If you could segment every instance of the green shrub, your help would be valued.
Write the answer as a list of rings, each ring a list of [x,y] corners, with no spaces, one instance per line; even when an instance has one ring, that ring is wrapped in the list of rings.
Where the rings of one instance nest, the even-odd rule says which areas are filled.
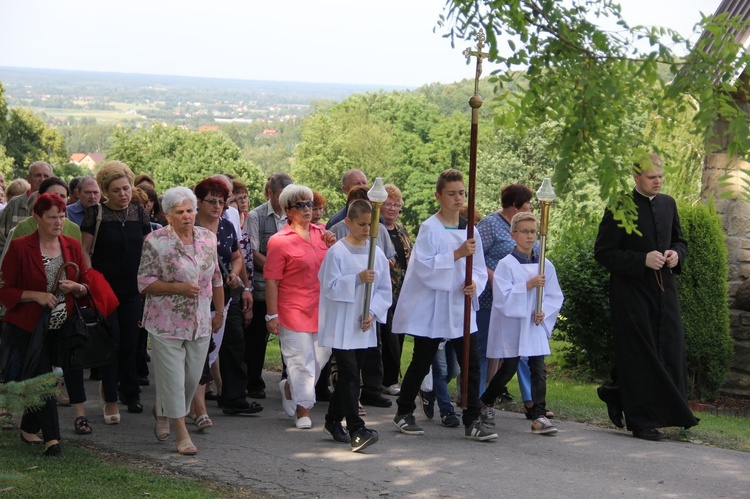
[[[611,324],[609,305],[609,272],[595,261],[593,251],[598,228],[598,224],[588,224],[561,231],[557,239],[550,246],[549,257],[555,266],[565,299],[556,330],[571,346],[565,357],[567,367],[584,368],[597,377],[606,377],[613,363]]]
[[[690,397],[706,401],[714,401],[727,376],[733,351],[733,346],[729,331],[729,316],[727,276],[728,272],[727,253],[721,219],[712,203],[680,208],[681,223],[688,246],[686,263],[681,274],[677,276],[683,325],[685,330],[689,392]]]

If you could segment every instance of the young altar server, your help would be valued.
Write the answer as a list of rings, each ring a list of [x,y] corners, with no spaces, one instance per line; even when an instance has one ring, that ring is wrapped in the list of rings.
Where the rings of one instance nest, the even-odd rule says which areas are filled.
[[[319,311],[319,342],[321,346],[331,347],[338,367],[338,379],[329,404],[324,430],[338,442],[351,444],[352,451],[359,451],[377,442],[379,433],[367,428],[358,413],[358,404],[360,388],[359,375],[368,348],[377,346],[375,321],[385,323],[392,299],[389,263],[380,248],[375,248],[375,270],[368,270],[369,240],[372,210],[370,203],[363,200],[356,200],[350,204],[345,222],[349,230],[348,236],[340,240],[329,249],[319,272],[321,291]],[[369,316],[362,320],[366,283],[372,284]],[[346,417],[347,431],[340,424]]]
[[[519,212],[511,219],[511,237],[517,242],[514,250],[499,262],[494,272],[493,287],[493,303],[491,312],[487,352],[488,358],[502,358],[502,365],[493,378],[481,398],[484,405],[481,419],[484,424],[494,426],[494,412],[490,410],[498,397],[516,372],[520,357],[527,357],[531,373],[531,394],[534,405],[528,410],[532,416],[531,431],[537,434],[554,435],[558,430],[546,416],[546,370],[544,357],[550,354],[549,340],[563,302],[563,295],[557,279],[555,268],[549,260],[545,260],[545,274],[539,274],[539,256],[532,251],[537,238],[537,220],[530,212]],[[542,313],[536,314],[538,288],[543,287]]]
[[[397,402],[398,410],[393,422],[402,433],[419,436],[425,432],[415,422],[413,414],[416,407],[415,400],[423,379],[428,372],[440,343],[445,340],[450,341],[459,359],[463,358],[464,346],[463,334],[465,296],[471,297],[470,332],[477,332],[475,312],[479,307],[478,298],[486,285],[487,273],[479,233],[467,240],[467,221],[458,215],[467,197],[462,174],[457,169],[447,169],[438,176],[435,196],[440,206],[437,213],[422,223],[412,252],[393,320],[393,334],[410,334],[414,339],[413,357],[404,377]],[[476,335],[470,334],[467,407],[462,416],[466,438],[482,441],[496,439],[498,435],[479,424],[480,405],[478,397],[480,371]],[[473,254],[472,283],[465,287],[466,258]]]

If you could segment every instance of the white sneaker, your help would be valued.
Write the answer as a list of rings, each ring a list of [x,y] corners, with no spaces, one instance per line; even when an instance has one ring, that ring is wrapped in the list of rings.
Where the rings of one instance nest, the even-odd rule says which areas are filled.
[[[395,396],[400,394],[400,387],[397,383],[389,386],[383,386],[383,392],[384,394],[391,395]]]
[[[311,429],[313,425],[310,417],[304,416],[306,417],[297,418],[295,422],[295,424],[296,428],[301,429]]]
[[[295,417],[296,413],[296,405],[293,400],[287,399],[285,393],[285,388],[287,383],[287,379],[282,379],[279,383],[279,387],[281,395],[281,402],[285,413],[290,417]]]

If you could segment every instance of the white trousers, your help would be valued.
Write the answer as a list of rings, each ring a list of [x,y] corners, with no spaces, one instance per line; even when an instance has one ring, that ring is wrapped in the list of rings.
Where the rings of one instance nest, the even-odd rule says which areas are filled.
[[[191,402],[195,393],[201,377],[209,345],[209,336],[191,340],[169,339],[150,332],[152,365],[154,370],[156,401],[156,415],[177,419],[183,417],[189,412]]]
[[[307,409],[313,408],[315,402],[315,385],[319,377],[322,368],[331,356],[332,348],[319,346],[317,333],[299,332],[287,329],[280,325],[279,341],[282,355],[287,367],[288,382],[291,392],[291,397],[295,404]]]
[[[225,306],[223,320],[221,328],[215,333],[213,333],[213,337],[215,345],[215,349],[211,352],[209,354],[208,362],[209,366],[213,366],[218,357],[220,348],[222,343],[225,329],[229,306],[232,304],[232,300],[231,298]],[[213,318],[215,315],[215,311],[211,311],[211,317]]]

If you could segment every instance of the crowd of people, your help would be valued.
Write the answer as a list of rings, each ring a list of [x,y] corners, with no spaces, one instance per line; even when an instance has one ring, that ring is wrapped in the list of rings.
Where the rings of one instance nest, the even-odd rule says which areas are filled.
[[[402,434],[424,434],[413,415],[418,405],[430,420],[437,402],[443,427],[463,426],[466,439],[485,441],[496,439],[493,407],[498,397],[509,397],[506,386],[516,372],[532,434],[555,435],[554,413],[547,408],[545,358],[550,352],[548,341],[564,299],[550,261],[539,275],[538,221],[532,213],[531,190],[516,183],[501,189],[501,208],[484,218],[475,216],[476,232],[468,239],[465,213],[466,189],[462,173],[446,169],[436,178],[435,195],[439,211],[422,223],[415,241],[398,221],[404,202],[400,189],[388,183],[379,221],[374,221],[365,172],[350,169],[341,177],[346,206],[328,208],[325,197],[281,172],[270,176],[264,187],[265,203],[249,207],[250,192],[242,180],[218,173],[192,186],[174,186],[159,195],[149,175],[136,176],[124,162],[108,161],[92,176],[66,182],[54,176],[52,166],[41,161],[30,164],[25,183],[14,181],[5,190],[7,203],[0,215],[0,249],[3,255],[0,297],[4,310],[0,365],[7,381],[21,380],[58,369],[59,337],[74,304],[95,298],[101,274],[119,304],[107,318],[115,345],[112,360],[89,374],[98,384],[102,420],[107,426],[121,423],[121,406],[134,415],[144,411],[140,390],[154,382],[154,437],[165,442],[173,431],[177,452],[188,456],[197,453],[188,428],[203,432],[214,425],[205,404],[214,400],[227,416],[261,413],[267,391],[263,372],[269,335],[278,335],[284,368],[280,385],[281,405],[298,430],[314,427],[310,411],[317,402],[329,403],[322,431],[358,452],[379,441],[377,431],[365,427],[366,406],[391,407],[396,396],[394,424]],[[85,412],[84,370],[65,369],[61,394],[38,411],[25,411],[20,422],[21,438],[27,444],[43,444],[45,455],[61,455],[60,432],[56,404],[73,404],[75,435],[92,434],[96,420]],[[633,435],[655,440],[652,428],[675,424],[669,417],[649,421],[628,416],[630,399],[627,391],[621,403]],[[468,360],[466,404],[459,419],[448,389],[448,380],[458,375],[464,354]],[[649,258],[647,266],[676,268],[682,255],[667,250],[663,259]],[[413,336],[414,353],[402,375],[403,336]],[[464,303],[470,301],[470,342],[464,343]],[[30,341],[42,321],[47,331],[41,344]],[[609,405],[619,403],[618,385],[609,384]],[[1,409],[4,428],[15,428],[12,415]],[[680,414],[679,427],[695,424],[686,414]],[[472,256],[472,274],[466,277],[466,258]],[[27,362],[33,349],[40,351],[32,366]],[[543,294],[543,309],[536,306],[539,289]],[[326,212],[334,212],[325,226],[321,221]],[[618,356],[618,368],[627,363]]]

